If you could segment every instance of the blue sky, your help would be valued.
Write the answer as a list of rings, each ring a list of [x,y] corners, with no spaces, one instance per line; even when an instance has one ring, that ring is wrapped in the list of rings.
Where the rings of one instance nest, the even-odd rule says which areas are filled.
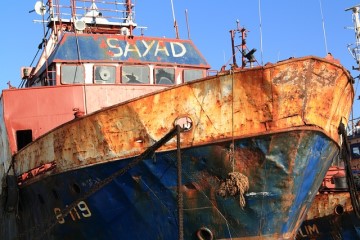
[[[326,55],[323,25],[324,20],[327,48],[346,68],[350,70],[353,76],[357,76],[360,72],[351,70],[356,63],[348,51],[347,45],[355,42],[354,31],[344,28],[353,26],[350,10],[347,12],[343,11],[349,7],[360,4],[360,1],[321,0],[321,9],[319,0],[261,0],[262,44],[261,52],[259,5],[259,0],[230,0],[218,1],[210,0],[206,1],[196,0],[173,0],[181,38],[188,38],[185,13],[187,8],[190,28],[190,36],[213,69],[219,70],[231,57],[230,39],[229,30],[236,28],[236,20],[249,30],[247,44],[248,48],[257,48],[255,56],[260,63],[274,62],[292,57],[311,55],[322,57]],[[38,46],[42,39],[43,28],[41,24],[32,21],[41,18],[35,13],[29,13],[34,7],[36,1],[25,1],[8,1],[3,5],[0,17],[2,24],[2,31],[0,39],[0,69],[2,73],[0,83],[0,89],[8,88],[6,82],[11,81],[11,85],[18,86],[20,82],[20,67],[29,66],[35,56]],[[136,21],[139,26],[148,27],[144,32],[146,36],[175,37],[171,4],[171,0],[135,0]],[[354,110],[354,117],[360,117],[360,101],[355,99]],[[355,89],[360,81],[356,79]],[[356,94],[356,99],[359,94],[360,90]]]

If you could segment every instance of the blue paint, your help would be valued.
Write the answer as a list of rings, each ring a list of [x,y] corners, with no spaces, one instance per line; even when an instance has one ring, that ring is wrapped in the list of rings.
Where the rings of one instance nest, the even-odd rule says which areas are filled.
[[[327,139],[323,136],[319,135],[315,141],[312,140],[311,142],[304,141],[299,147],[295,162],[296,165],[303,164],[303,166],[296,169],[301,170],[302,168],[302,172],[293,172],[295,173],[291,176],[296,179],[295,185],[300,187],[295,189],[294,193],[297,197],[294,201],[295,204],[291,207],[290,214],[295,218],[300,218],[298,209],[297,209],[299,205],[305,204],[309,205],[313,200],[319,189],[310,190],[312,185],[320,186],[323,179],[322,176],[326,176],[325,175],[332,161],[322,161],[321,153],[325,151],[329,151],[329,149],[322,149],[327,146]],[[285,232],[294,226],[289,224],[294,224],[289,222],[284,224],[283,231]],[[334,148],[330,150],[334,152],[330,155],[336,156],[338,149]],[[303,160],[303,156],[307,156],[307,159]],[[313,148],[308,147],[313,144]],[[295,176],[303,176],[297,178]]]
[[[231,142],[226,142],[182,150],[184,201],[184,231],[185,239],[193,239],[198,229],[205,226],[211,230],[216,238],[235,238],[277,234],[281,235],[289,231],[297,223],[301,208],[314,197],[307,192],[316,192],[337,149],[337,145],[321,133],[308,131],[294,131],[239,140],[235,142],[236,159],[235,169],[248,177],[250,184],[250,188],[246,197],[246,207],[242,209],[239,203],[239,196],[223,198],[216,193],[218,187],[232,169],[232,165],[225,156]],[[153,158],[147,159],[85,200],[91,212],[91,217],[82,217],[83,212],[77,209],[80,219],[73,221],[70,216],[65,217],[65,223],[56,225],[47,237],[53,239],[92,239],[95,235],[97,239],[177,239],[178,233],[176,189],[177,185],[176,151],[158,154]],[[54,208],[63,208],[91,189],[94,183],[109,176],[126,165],[131,159],[92,166],[52,176],[23,188],[20,192],[21,204],[20,219],[28,219],[19,225],[25,231],[38,227],[40,232],[47,228],[46,224],[55,219]],[[289,203],[283,200],[288,194],[295,194],[293,205],[285,206]],[[74,184],[78,185],[81,193],[74,192]],[[39,195],[44,199],[44,204],[39,203]],[[30,240],[36,232],[29,231]],[[54,196],[53,191],[57,192],[58,199]]]

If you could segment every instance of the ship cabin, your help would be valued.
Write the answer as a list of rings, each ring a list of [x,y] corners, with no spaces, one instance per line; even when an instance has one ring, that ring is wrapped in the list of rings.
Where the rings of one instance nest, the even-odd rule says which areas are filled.
[[[179,84],[183,84],[206,76],[210,67],[191,40],[146,37],[142,34],[134,36],[136,25],[133,21],[133,6],[130,1],[126,1],[121,22],[112,22],[110,18],[105,18],[106,6],[99,7],[104,1],[87,1],[71,1],[72,5],[78,2],[91,5],[82,8],[69,6],[69,9],[84,10],[82,15],[74,15],[74,11],[70,11],[73,17],[67,21],[59,11],[66,6],[57,6],[58,1],[50,1],[45,5],[35,6],[35,10],[41,14],[50,13],[48,18],[47,25],[52,31],[51,35],[42,42],[43,51],[36,66],[22,68],[22,86],[18,88],[11,88],[3,90],[1,100],[2,118],[0,130],[7,133],[8,139],[1,139],[4,145],[12,155],[31,142],[60,125],[79,117],[113,105],[121,103],[146,94]]]

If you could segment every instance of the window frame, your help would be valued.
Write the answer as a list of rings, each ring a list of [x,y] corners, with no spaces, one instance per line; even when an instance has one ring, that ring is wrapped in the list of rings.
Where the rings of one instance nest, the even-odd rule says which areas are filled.
[[[121,84],[132,85],[149,85],[150,83],[151,73],[151,69],[149,65],[123,65],[121,66],[120,75],[120,82]],[[132,81],[132,80],[125,76],[125,78],[126,78],[130,79],[126,82],[124,82],[124,77],[123,72],[124,74],[124,68],[128,68],[127,67],[141,68],[145,68],[146,67],[148,71],[147,80],[147,82],[145,82],[138,80],[135,77],[134,81],[138,81],[136,82],[129,82]]]
[[[117,84],[118,82],[118,67],[113,65],[107,64],[94,64],[92,70],[92,76],[93,74],[92,83],[95,84],[106,84],[104,85],[113,84]],[[96,68],[99,67],[109,67],[114,68],[114,72],[113,77],[114,75],[114,81],[112,82],[108,82],[108,83],[104,80],[96,80]],[[104,83],[97,83],[94,81],[104,81]]]
[[[155,66],[153,70],[153,73],[154,85],[176,85],[177,83],[177,69],[173,66]],[[173,71],[173,83],[169,84],[171,83],[167,84],[157,83],[157,76],[156,78],[157,73],[155,72],[159,69],[172,69]],[[170,79],[169,79],[170,81],[172,80]],[[169,74],[171,74],[170,72]]]
[[[182,79],[183,83],[191,82],[192,81],[203,78],[205,77],[204,70],[205,69],[189,68],[185,68],[187,69],[183,69],[182,74]],[[197,71],[201,72],[201,76],[199,78],[195,78],[190,80],[186,80],[185,75],[186,71]]]
[[[60,80],[61,84],[66,85],[68,85],[85,84],[86,78],[86,70],[84,65],[82,64],[62,64],[60,67]],[[78,67],[82,69],[83,77],[83,81],[81,82],[69,83],[71,82],[65,82],[63,81],[64,77],[64,75],[63,77],[64,72],[63,68],[66,67],[70,67],[73,66]]]

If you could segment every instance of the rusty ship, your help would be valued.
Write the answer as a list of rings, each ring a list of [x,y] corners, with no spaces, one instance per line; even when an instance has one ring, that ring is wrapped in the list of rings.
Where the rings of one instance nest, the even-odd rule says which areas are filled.
[[[259,66],[248,67],[253,60],[250,50],[242,49],[242,64],[215,72],[210,72],[210,66],[191,40],[136,35],[135,6],[130,0],[112,2],[93,0],[50,1],[36,3],[35,11],[41,15],[48,30],[42,44],[42,53],[36,65],[22,68],[22,83],[20,87],[3,90],[0,102],[0,142],[2,146],[0,172],[2,183],[0,232],[5,239],[293,239],[312,202],[333,159],[339,152],[342,136],[337,129],[347,123],[354,96],[353,80],[348,71],[337,61],[330,57],[305,56]],[[239,27],[235,32],[244,33]]]

